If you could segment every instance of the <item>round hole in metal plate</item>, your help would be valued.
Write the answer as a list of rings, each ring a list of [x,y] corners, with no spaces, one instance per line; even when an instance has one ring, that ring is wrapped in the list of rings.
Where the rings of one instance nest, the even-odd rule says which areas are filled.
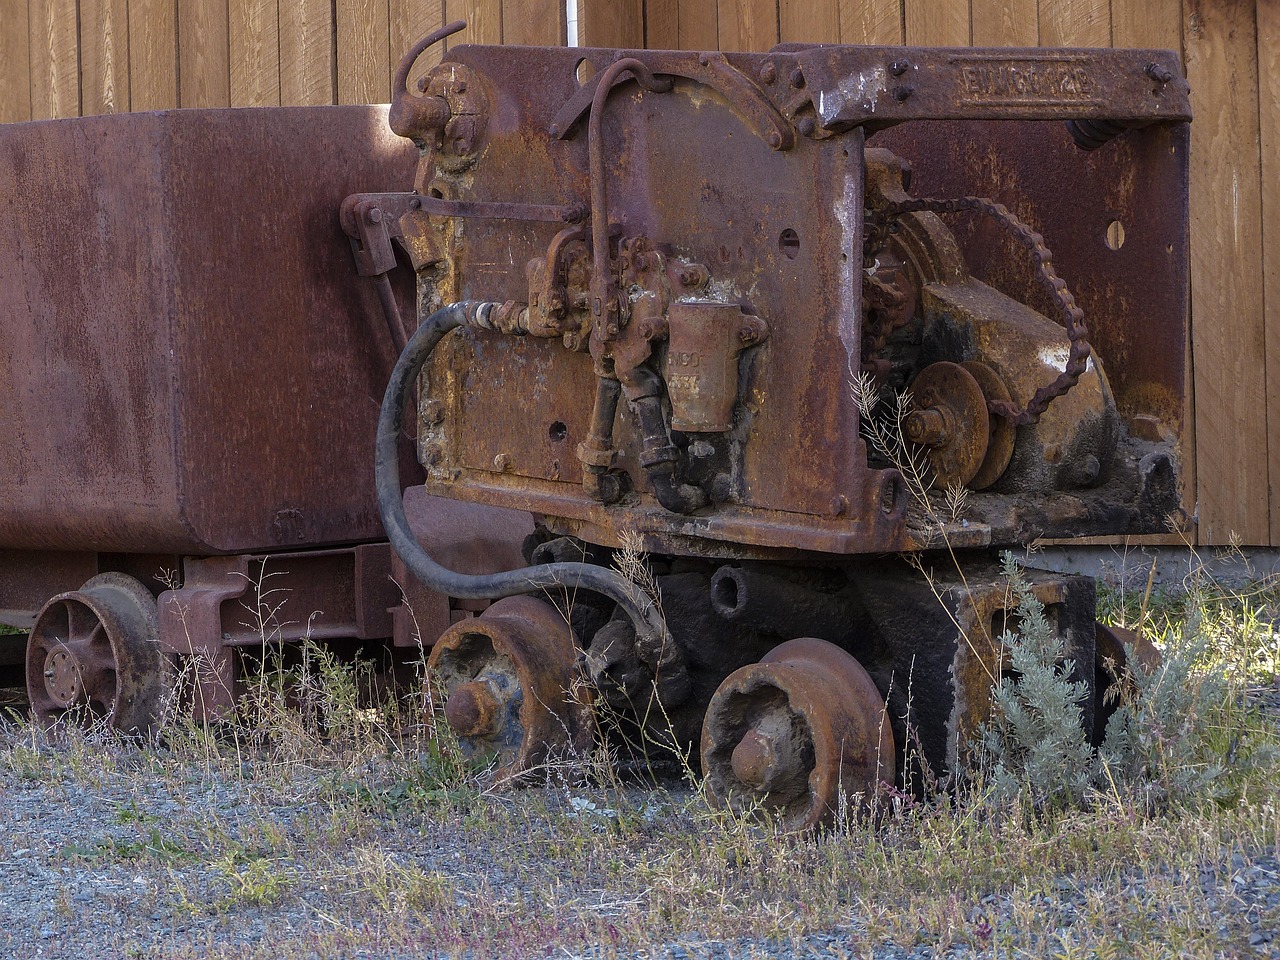
[[[561,442],[565,440],[567,436],[567,427],[565,423],[557,420],[550,424],[548,430],[548,437],[553,442]]]
[[[793,228],[786,228],[781,233],[778,240],[778,244],[780,252],[789,259],[794,259],[797,255],[800,249],[800,239],[798,234]]]
[[[1125,239],[1125,231],[1123,223],[1118,220],[1112,220],[1108,224],[1106,229],[1105,240],[1107,247],[1114,251],[1118,251],[1124,245]]]
[[[588,58],[582,58],[577,63],[575,69],[575,74],[578,84],[582,86],[589,82],[596,72],[596,67]]]

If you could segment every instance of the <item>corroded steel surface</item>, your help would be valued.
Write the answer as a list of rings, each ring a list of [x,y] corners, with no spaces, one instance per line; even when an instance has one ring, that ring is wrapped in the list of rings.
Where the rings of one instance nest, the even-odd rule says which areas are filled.
[[[367,107],[179,111],[6,125],[0,129],[0,192],[7,213],[0,225],[0,312],[5,318],[6,351],[0,362],[0,547],[105,551],[231,552],[379,538],[370,460],[377,404],[394,352],[372,292],[350,282],[350,252],[335,215],[342,198],[357,189],[402,186],[412,178],[413,149],[387,132],[385,109]]]

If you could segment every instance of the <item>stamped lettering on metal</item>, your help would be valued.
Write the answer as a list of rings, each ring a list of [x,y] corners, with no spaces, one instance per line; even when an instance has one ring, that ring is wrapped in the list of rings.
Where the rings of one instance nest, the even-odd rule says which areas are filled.
[[[1000,55],[962,54],[951,57],[951,63],[956,66],[961,98],[986,105],[1074,105],[1098,103],[1095,84],[1086,67],[1087,58],[1066,57],[1013,59]]]

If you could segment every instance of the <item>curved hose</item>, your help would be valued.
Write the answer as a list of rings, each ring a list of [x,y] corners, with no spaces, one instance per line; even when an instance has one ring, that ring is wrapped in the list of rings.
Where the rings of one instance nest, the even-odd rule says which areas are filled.
[[[429,316],[412,336],[396,364],[382,402],[376,438],[375,478],[379,509],[389,542],[410,570],[422,583],[444,594],[461,599],[491,599],[535,592],[552,587],[581,588],[603,594],[618,604],[632,622],[643,647],[656,644],[654,663],[659,667],[679,669],[679,653],[656,604],[639,586],[608,568],[581,562],[554,562],[491,575],[465,575],[442,567],[424,550],[411,530],[404,508],[400,487],[398,439],[407,397],[420,370],[445,334],[461,325],[487,326],[490,313],[501,304],[478,301],[463,301],[441,308]]]

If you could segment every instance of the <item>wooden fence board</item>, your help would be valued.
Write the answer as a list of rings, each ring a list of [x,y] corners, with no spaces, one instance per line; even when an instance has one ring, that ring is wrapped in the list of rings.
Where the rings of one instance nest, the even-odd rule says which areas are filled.
[[[1280,430],[1280,157],[1280,3],[1260,2],[1257,8],[1257,32],[1263,240],[1264,312],[1267,366],[1266,384],[1268,403],[1268,437]],[[1280,492],[1280,440],[1269,445],[1269,474],[1272,489]],[[1280,543],[1280,495],[1270,498],[1270,543]]]
[[[33,119],[77,116],[80,112],[79,87],[79,61],[77,12],[75,0],[32,0],[29,9],[28,29],[31,78],[30,95],[30,110]]]
[[[779,0],[779,29],[782,42],[831,42],[839,37],[840,31],[838,0]]]
[[[1182,53],[1182,0],[1111,0],[1112,45],[1119,48],[1146,48],[1169,49]]]
[[[448,21],[465,20],[467,28],[447,40],[446,47],[470,43],[477,44],[501,44],[503,40],[503,0],[445,0],[445,16]]]
[[[841,43],[849,44],[896,45],[903,43],[903,13],[902,0],[841,0],[839,11],[839,38]]]
[[[278,21],[279,12],[277,0],[229,0],[229,52],[231,105],[236,106],[271,106],[280,104],[280,55]],[[294,0],[283,0],[287,5]]]
[[[1111,46],[1110,0],[1040,0],[1040,19],[1039,44],[1048,47],[1106,47]]]
[[[649,49],[680,49],[680,14],[681,0],[646,0],[644,7],[645,47]]]
[[[279,9],[279,74],[281,103],[287,105],[322,105],[335,103],[334,48],[334,26],[333,9],[329,0],[282,0]]]
[[[779,14],[777,0],[718,0],[718,33],[720,49],[728,51],[765,51],[779,42]]]
[[[1268,543],[1270,532],[1268,477],[1267,399],[1264,366],[1263,290],[1259,253],[1262,241],[1258,102],[1254,10],[1252,3],[1222,3],[1217,0],[1185,0],[1186,61],[1195,119],[1191,126],[1191,270],[1200,542],[1225,543],[1234,532],[1249,544]]]
[[[566,12],[563,0],[503,0],[501,13],[502,27],[502,42],[507,44],[528,45],[563,45],[566,41]]]
[[[13,122],[29,120],[31,116],[31,66],[29,52],[28,0],[0,0],[0,22],[5,25],[0,31],[0,122]]]
[[[178,52],[177,13],[175,0],[129,0],[130,104],[133,111],[168,109],[178,106]]]
[[[389,100],[391,68],[389,48],[390,23],[387,0],[336,0],[336,77],[337,99],[339,103],[352,104],[385,102]]]
[[[79,7],[81,113],[85,115],[124,112],[130,109],[127,0],[80,0]]]
[[[718,6],[715,0],[679,0],[679,45],[680,49],[711,50],[719,49],[719,21]]]
[[[643,0],[578,0],[579,29],[579,43],[583,46],[638,48],[644,45],[644,9]]]
[[[390,45],[388,63],[392,73],[414,43],[443,26],[445,22],[444,0],[391,0],[389,25]],[[439,63],[444,49],[443,44],[438,44],[418,58],[409,76],[409,87],[416,92],[416,81],[433,66]]]
[[[905,39],[907,44],[923,46],[966,46],[970,44],[971,34],[971,23],[970,6],[968,0],[905,0]]]
[[[225,107],[231,104],[230,80],[228,0],[184,0],[179,27],[178,53],[181,82],[180,94],[181,107]]]
[[[1036,46],[1039,38],[1039,21],[1038,0],[1005,0],[999,4],[975,0],[972,9],[972,44],[980,47]]]

